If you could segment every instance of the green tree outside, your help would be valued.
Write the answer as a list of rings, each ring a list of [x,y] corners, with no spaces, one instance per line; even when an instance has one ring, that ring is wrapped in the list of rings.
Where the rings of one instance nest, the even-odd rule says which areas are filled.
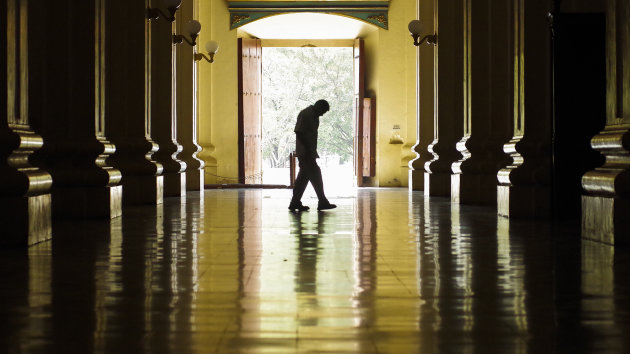
[[[319,99],[326,99],[332,108],[320,120],[318,148],[319,155],[338,156],[341,164],[352,160],[353,150],[352,104],[353,98],[353,65],[352,48],[342,47],[328,48],[312,47],[298,48],[264,47],[263,52],[263,119],[263,158],[273,168],[288,167],[288,154],[295,149],[295,135],[293,131],[299,111],[305,108]]]

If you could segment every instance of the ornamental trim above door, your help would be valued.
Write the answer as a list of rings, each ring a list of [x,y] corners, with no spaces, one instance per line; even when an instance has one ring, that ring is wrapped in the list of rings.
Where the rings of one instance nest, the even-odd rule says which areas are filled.
[[[230,17],[230,29],[234,29],[257,20],[274,15],[305,12],[318,13],[333,14],[351,17],[371,24],[384,29],[388,29],[388,16],[389,0],[366,0],[344,1],[276,1],[272,0],[268,1],[253,1],[227,0]]]

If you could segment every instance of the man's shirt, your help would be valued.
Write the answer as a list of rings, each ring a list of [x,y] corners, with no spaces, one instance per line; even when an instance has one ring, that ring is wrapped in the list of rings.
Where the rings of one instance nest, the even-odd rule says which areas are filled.
[[[298,115],[294,132],[302,134],[296,134],[296,153],[298,158],[312,157],[313,158],[319,158],[317,151],[318,128],[319,124],[319,116],[316,114],[313,106],[309,106],[301,111]]]

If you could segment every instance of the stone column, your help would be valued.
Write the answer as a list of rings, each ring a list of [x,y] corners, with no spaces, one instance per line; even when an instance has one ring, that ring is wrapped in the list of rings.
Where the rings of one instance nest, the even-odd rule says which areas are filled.
[[[32,18],[29,24],[29,63],[31,71],[29,86],[29,110],[33,118],[33,127],[42,135],[46,142],[43,148],[33,156],[36,163],[50,171],[53,179],[52,194],[52,210],[54,218],[83,218],[87,217],[110,218],[120,216],[122,211],[122,191],[120,171],[106,164],[105,159],[115,151],[114,145],[105,139],[105,45],[106,37],[104,32],[105,0],[61,0],[56,2],[31,3],[29,12]]]
[[[434,111],[434,124],[433,141],[428,147],[428,151],[433,154],[433,159],[425,163],[424,194],[432,196],[450,196],[451,168],[451,164],[460,158],[460,154],[456,149],[456,144],[463,134],[461,121],[463,114],[463,46],[463,5],[462,0],[436,0],[434,11],[434,24],[438,38],[435,50],[434,69],[435,90]]]
[[[513,137],[502,149],[514,159],[512,163],[498,172],[497,203],[498,214],[507,217],[549,217],[551,209],[550,179],[551,169],[551,130],[550,37],[547,15],[551,9],[551,0],[532,1],[512,0],[514,55]]]
[[[464,109],[463,120],[464,136],[457,144],[457,149],[464,157],[452,164],[451,189],[451,201],[467,204],[496,205],[497,175],[498,170],[510,162],[508,157],[502,150],[503,144],[510,140],[513,68],[510,64],[513,55],[511,31],[513,22],[509,15],[511,7],[509,2],[484,0],[464,0],[465,8],[464,25]]]
[[[606,33],[607,91],[606,95],[607,105],[606,125],[603,131],[594,137],[591,142],[592,147],[606,157],[604,165],[586,173],[582,179],[584,194],[582,198],[582,237],[612,244],[630,244],[630,172],[630,33],[628,29],[630,25],[630,3],[623,0],[608,0],[606,14]]]
[[[0,181],[0,223],[3,229],[0,238],[0,246],[31,245],[51,238],[51,196],[49,192],[52,185],[52,178],[47,172],[30,164],[29,159],[33,152],[41,148],[44,140],[34,133],[29,123],[28,78],[28,0],[0,0]]]
[[[177,49],[177,131],[177,139],[183,146],[182,152],[177,157],[186,164],[186,189],[190,191],[204,191],[204,162],[198,158],[197,154],[201,151],[201,147],[197,144],[198,132],[198,112],[197,75],[198,65],[212,65],[204,61],[197,63],[193,60],[193,49],[185,45],[180,45]],[[196,1],[189,0],[183,2],[178,14],[177,33],[183,33],[185,23],[190,20],[198,18],[198,5]],[[205,47],[205,41],[210,40],[210,26],[202,23],[202,34],[207,33],[201,37],[204,41],[198,40],[197,51]]]
[[[163,199],[163,186],[162,165],[151,158],[158,149],[158,145],[151,139],[151,57],[150,53],[151,43],[151,24],[147,18],[148,0],[142,1],[108,0],[106,8],[106,65],[108,69],[106,79],[106,135],[116,146],[116,153],[107,160],[122,172],[123,198],[123,205],[146,204],[161,204]]]
[[[182,147],[176,140],[177,130],[176,93],[176,56],[177,46],[173,42],[173,37],[178,27],[175,22],[181,22],[179,12],[176,15],[176,21],[170,22],[163,19],[151,20],[152,39],[151,54],[151,135],[159,147],[153,158],[163,166],[164,190],[164,196],[185,196],[186,186],[186,164],[175,156],[182,151]],[[184,49],[192,50],[187,44],[183,43],[178,46],[188,47]],[[160,2],[154,1],[156,5]],[[183,34],[181,31],[176,34]]]
[[[424,164],[432,158],[427,148],[429,144],[433,139],[434,123],[434,51],[435,47],[427,44],[423,44],[417,48],[418,52],[416,94],[417,103],[416,114],[416,142],[411,150],[416,153],[416,158],[409,162],[409,190],[424,190]],[[417,0],[417,6],[419,13],[417,18],[421,20],[426,31],[431,31],[434,27],[433,18],[434,6],[432,1],[423,1]]]

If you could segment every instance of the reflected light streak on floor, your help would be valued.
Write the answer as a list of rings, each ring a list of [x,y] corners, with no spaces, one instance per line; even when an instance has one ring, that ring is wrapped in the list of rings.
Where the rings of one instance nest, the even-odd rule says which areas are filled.
[[[167,198],[162,206],[131,208],[113,222],[95,221],[56,223],[53,240],[24,250],[0,250],[0,271],[5,281],[0,286],[0,347],[2,352],[54,352],[291,353],[302,352],[359,353],[423,353],[630,352],[630,328],[630,251],[579,239],[577,229],[569,225],[498,218],[492,209],[451,204],[446,198],[424,198],[421,192],[409,194],[406,189],[360,189],[351,195],[331,200],[340,206],[333,211],[294,213],[286,211],[290,190],[207,190],[203,197]]]

